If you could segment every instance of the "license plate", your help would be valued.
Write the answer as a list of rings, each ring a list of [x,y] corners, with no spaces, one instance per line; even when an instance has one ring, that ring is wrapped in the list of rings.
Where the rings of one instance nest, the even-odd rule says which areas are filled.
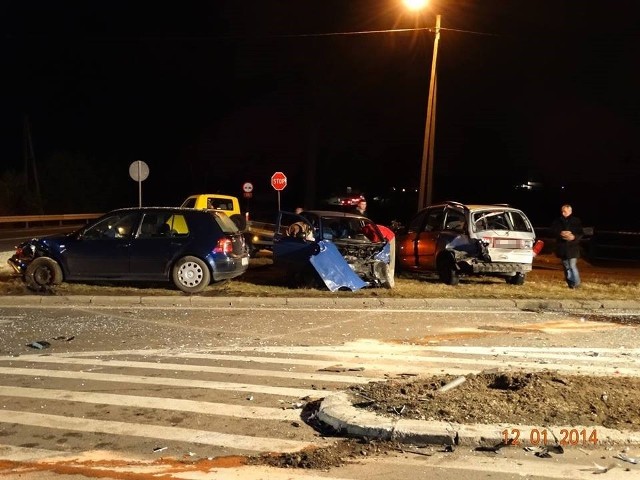
[[[247,266],[249,263],[249,259],[247,257],[243,257],[241,260],[242,267],[243,266]]]

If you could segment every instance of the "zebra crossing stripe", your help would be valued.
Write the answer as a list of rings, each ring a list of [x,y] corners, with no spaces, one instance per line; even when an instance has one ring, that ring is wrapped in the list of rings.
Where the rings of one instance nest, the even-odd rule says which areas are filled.
[[[23,368],[14,368],[0,367],[0,374],[36,377],[48,377],[94,381],[98,381],[167,386],[187,388],[201,388],[215,390],[246,392],[293,397],[297,398],[308,397],[318,398],[325,396],[325,393],[317,390],[286,387],[276,387],[264,385],[198,380],[193,380],[173,378],[150,377],[133,375],[111,374],[77,371],[69,371]]]
[[[300,420],[300,411],[290,409],[286,410],[276,408],[234,405],[230,404],[159,397],[136,396],[130,395],[86,392],[76,392],[67,390],[0,386],[0,392],[1,396],[66,401],[84,403],[178,411],[229,417],[253,419],[293,421]]]
[[[201,430],[145,424],[100,420],[6,410],[0,410],[0,423],[36,426],[40,428],[48,428],[126,436],[141,437],[223,447],[249,451],[268,452],[272,451],[291,452],[299,451],[313,444],[306,442],[274,438],[256,437]]]
[[[286,371],[260,370],[199,365],[188,365],[182,364],[128,361],[105,359],[94,359],[66,358],[53,355],[44,357],[36,356],[25,356],[12,358],[12,362],[19,361],[35,363],[48,363],[82,365],[99,365],[107,367],[120,367],[178,371],[184,371],[214,373],[251,376],[309,380],[329,382],[365,384],[376,379],[350,375],[333,375],[313,372],[305,373]],[[245,361],[249,361],[252,357],[243,357]]]

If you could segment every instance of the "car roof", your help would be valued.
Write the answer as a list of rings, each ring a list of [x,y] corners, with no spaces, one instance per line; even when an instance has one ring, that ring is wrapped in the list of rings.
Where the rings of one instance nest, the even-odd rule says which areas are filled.
[[[217,211],[210,211],[202,209],[187,208],[179,207],[168,207],[164,206],[160,207],[152,207],[149,206],[145,207],[129,207],[121,208],[109,211],[107,214],[118,212],[140,212],[159,211],[174,212],[189,213],[198,212],[195,214],[203,214],[220,213],[224,213]]]
[[[426,208],[432,207],[449,206],[465,208],[472,212],[482,210],[494,210],[499,209],[513,211],[522,211],[518,209],[505,204],[465,204],[460,202],[450,201],[432,205]]]
[[[305,210],[301,213],[311,213],[320,216],[339,217],[358,218],[367,219],[367,217],[347,212],[336,211],[330,210]]]

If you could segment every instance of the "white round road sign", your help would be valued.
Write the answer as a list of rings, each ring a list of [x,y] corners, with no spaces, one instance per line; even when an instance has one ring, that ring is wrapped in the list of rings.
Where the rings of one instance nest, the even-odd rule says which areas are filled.
[[[149,175],[149,168],[147,164],[143,161],[138,160],[131,163],[129,169],[129,173],[132,179],[139,182],[143,181],[147,179]]]
[[[248,182],[245,182],[242,187],[242,188],[245,193],[249,193],[253,191],[253,187],[252,183]]]

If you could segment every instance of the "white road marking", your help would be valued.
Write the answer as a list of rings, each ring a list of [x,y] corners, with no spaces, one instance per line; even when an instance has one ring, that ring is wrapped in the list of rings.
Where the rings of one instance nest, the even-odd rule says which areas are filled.
[[[471,459],[467,455],[461,457],[435,455],[427,457],[413,458],[409,456],[399,458],[379,456],[371,460],[370,467],[378,464],[381,470],[386,467],[393,471],[401,468],[414,467],[450,470],[453,476],[455,470],[490,473],[511,474],[517,471],[517,476],[524,478],[531,476],[538,478],[584,480],[593,479],[595,467],[594,462],[604,465],[612,464],[614,459],[603,459],[586,457],[583,463],[576,463],[568,461],[544,461],[538,458],[511,455],[507,457],[494,455],[490,457],[484,457],[478,456]],[[623,468],[614,468],[606,473],[606,478],[612,480],[629,479],[629,472],[625,472]]]
[[[256,437],[177,427],[166,427],[157,425],[100,420],[6,410],[0,410],[0,422],[6,423],[76,431],[161,439],[168,441],[180,441],[192,444],[199,444],[231,448],[250,451],[267,452],[275,451],[288,452],[298,451],[310,445],[310,442],[304,442],[274,438]]]
[[[311,346],[217,347],[179,351],[170,349],[81,352],[46,355],[35,354],[16,357],[0,357],[0,374],[5,374],[4,383],[15,377],[57,378],[118,383],[117,388],[121,391],[127,384],[158,385],[181,388],[201,388],[246,393],[251,392],[298,398],[307,396],[318,398],[326,395],[328,391],[311,389],[185,379],[161,376],[195,371],[226,375],[249,375],[275,378],[272,384],[286,378],[301,382],[307,380],[358,383],[392,372],[439,373],[462,374],[481,371],[492,367],[560,370],[569,373],[613,374],[640,376],[639,349],[524,347],[469,347],[405,345],[385,343],[373,340],[363,340],[334,346]],[[28,425],[65,430],[139,436],[256,451],[295,451],[319,441],[299,442],[286,439],[262,438],[191,429],[0,410],[0,423]],[[294,421],[299,418],[300,411],[155,397],[7,386],[0,386],[0,396],[52,400],[189,412],[238,418]],[[366,368],[367,378],[357,376],[208,366],[218,360],[246,364],[304,366],[309,369],[338,365],[347,369],[352,365]],[[270,470],[252,471],[256,476],[245,476],[247,468],[216,470],[216,474],[209,477],[196,477],[203,472],[182,472],[175,478],[280,478],[269,474]],[[65,370],[56,370],[69,365],[122,369],[123,374]],[[459,465],[441,458],[442,463],[423,463],[427,467],[465,470],[473,468],[463,462]],[[471,462],[477,471],[508,473],[513,462],[489,464],[484,470]],[[549,470],[549,478],[583,478],[582,474],[567,470]],[[187,365],[157,362],[165,357],[197,360],[204,365]],[[153,369],[160,376],[126,375],[132,369]],[[50,364],[50,369],[14,367],[25,362]],[[288,478],[312,479],[301,473],[298,478],[287,471]],[[123,356],[131,356],[136,360],[124,360]],[[541,464],[532,460],[531,468]]]
[[[317,474],[307,471],[258,466],[246,466],[235,468],[215,468],[204,474],[197,472],[182,472],[173,474],[173,477],[188,480],[283,480],[351,480],[346,477],[336,477]]]
[[[334,375],[319,373],[301,373],[289,371],[280,371],[234,368],[210,366],[167,363],[157,363],[133,361],[123,361],[107,359],[92,359],[64,358],[57,356],[22,356],[12,358],[12,362],[19,361],[38,363],[48,363],[82,365],[89,365],[105,367],[119,367],[149,369],[173,371],[187,371],[192,372],[215,373],[261,377],[286,378],[354,384],[364,384],[377,379],[350,375]],[[244,357],[245,361],[250,361],[250,357]]]
[[[0,386],[0,396],[67,401],[85,403],[178,411],[220,416],[255,419],[291,421],[300,420],[300,410],[250,406],[243,406],[220,403],[188,400],[163,397],[154,397],[85,392],[76,392],[65,390],[38,388],[31,388],[4,386]]]
[[[476,373],[493,368],[510,368],[547,369],[595,375],[609,375],[640,376],[640,362],[636,357],[640,356],[640,349],[611,348],[577,349],[546,347],[514,347],[506,346],[484,347],[462,347],[399,345],[369,340],[364,340],[335,346],[274,346],[252,347],[212,347],[204,354],[201,350],[176,352],[169,350],[131,350],[116,352],[87,352],[58,355],[68,357],[113,355],[117,353],[124,355],[151,355],[181,358],[207,359],[295,365],[315,366],[322,368],[338,364],[345,368],[364,368],[370,378],[373,371],[401,374],[436,374],[445,371],[456,373]],[[292,355],[321,357],[321,359],[297,358]],[[240,352],[263,354],[244,356],[235,354]],[[264,355],[286,355],[286,358]],[[428,353],[442,353],[436,357]],[[447,353],[457,354],[456,356],[442,355]],[[594,351],[598,356],[589,355]]]
[[[47,377],[96,381],[127,383],[151,385],[159,385],[186,388],[200,388],[216,390],[249,392],[300,398],[308,396],[313,397],[325,396],[325,392],[309,389],[302,389],[286,387],[275,387],[263,385],[223,382],[153,377],[130,375],[107,374],[90,372],[19,368],[0,367],[0,374],[36,377]]]

